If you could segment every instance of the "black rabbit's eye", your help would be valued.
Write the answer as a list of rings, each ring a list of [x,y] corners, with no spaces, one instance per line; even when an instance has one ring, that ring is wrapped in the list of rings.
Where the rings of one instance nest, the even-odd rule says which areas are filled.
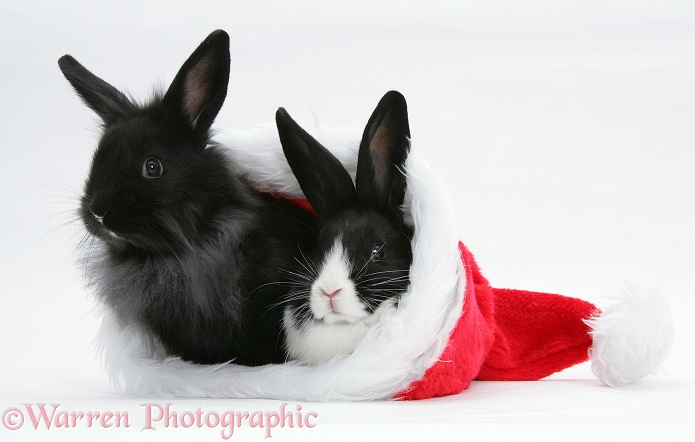
[[[385,244],[383,243],[378,243],[374,245],[371,255],[372,260],[382,260],[384,259],[386,255],[385,250]]]
[[[145,162],[143,166],[142,175],[146,178],[158,178],[162,175],[163,171],[163,167],[161,161],[156,158],[148,158]]]

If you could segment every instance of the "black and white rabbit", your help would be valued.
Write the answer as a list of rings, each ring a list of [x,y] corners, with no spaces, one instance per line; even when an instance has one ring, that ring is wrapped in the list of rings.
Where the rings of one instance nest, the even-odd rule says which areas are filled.
[[[409,125],[405,98],[399,93],[391,90],[381,99],[365,128],[359,149],[355,183],[336,157],[294,122],[282,107],[276,112],[276,121],[284,153],[305,195],[318,215],[320,230],[317,247],[305,257],[296,274],[294,290],[285,298],[284,324],[288,357],[314,365],[326,362],[335,356],[350,354],[372,325],[377,322],[385,306],[397,304],[399,296],[408,288],[410,266],[412,262],[412,229],[405,225],[402,207],[406,189],[406,180],[403,168],[409,149]]]
[[[208,36],[184,63],[166,93],[157,95],[144,105],[136,104],[115,88],[90,72],[69,55],[59,58],[60,69],[86,104],[103,120],[103,131],[83,192],[80,215],[95,246],[88,262],[88,272],[97,294],[123,326],[138,329],[157,341],[166,354],[198,363],[218,363],[232,360],[238,364],[257,365],[285,360],[281,331],[282,308],[277,305],[285,288],[275,284],[303,249],[309,249],[316,243],[317,227],[313,217],[290,201],[259,193],[233,174],[231,161],[224,149],[211,141],[210,128],[226,97],[230,69],[229,36],[219,29]]]

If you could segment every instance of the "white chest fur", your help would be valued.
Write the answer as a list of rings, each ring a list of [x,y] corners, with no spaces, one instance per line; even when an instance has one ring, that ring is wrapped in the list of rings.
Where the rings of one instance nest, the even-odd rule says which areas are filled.
[[[287,348],[290,358],[302,361],[312,365],[318,365],[324,363],[337,356],[345,356],[351,354],[370,328],[379,321],[383,311],[395,304],[395,300],[387,300],[372,314],[367,316],[361,320],[353,323],[341,322],[329,324],[318,320],[310,320],[302,324],[296,323],[289,311],[285,310],[284,321]]]

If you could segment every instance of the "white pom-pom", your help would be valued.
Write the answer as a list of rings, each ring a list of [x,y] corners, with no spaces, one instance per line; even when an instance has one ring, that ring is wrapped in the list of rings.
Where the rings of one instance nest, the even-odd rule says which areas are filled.
[[[596,317],[586,320],[591,329],[593,343],[590,352],[593,373],[605,384],[612,387],[625,386],[651,374],[656,374],[670,353],[674,332],[668,300],[657,289],[645,290],[637,290],[632,287],[625,291],[624,296],[614,299],[615,303],[604,310]]]

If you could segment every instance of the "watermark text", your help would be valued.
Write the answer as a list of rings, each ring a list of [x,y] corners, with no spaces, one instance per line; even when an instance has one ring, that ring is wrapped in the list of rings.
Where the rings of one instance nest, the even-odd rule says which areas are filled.
[[[194,411],[177,409],[172,403],[163,404],[151,403],[141,404],[135,419],[130,416],[135,412],[123,411],[77,411],[67,409],[60,404],[52,404],[36,403],[7,408],[2,413],[0,426],[9,431],[18,431],[24,429],[57,431],[78,428],[111,429],[133,429],[143,432],[177,429],[181,430],[206,428],[219,430],[220,437],[225,440],[231,439],[237,429],[244,427],[262,430],[265,438],[272,438],[274,429],[283,428],[310,429],[316,427],[319,416],[317,412],[306,410],[300,405],[281,404],[278,409],[270,411],[226,411],[204,410],[201,406]]]

